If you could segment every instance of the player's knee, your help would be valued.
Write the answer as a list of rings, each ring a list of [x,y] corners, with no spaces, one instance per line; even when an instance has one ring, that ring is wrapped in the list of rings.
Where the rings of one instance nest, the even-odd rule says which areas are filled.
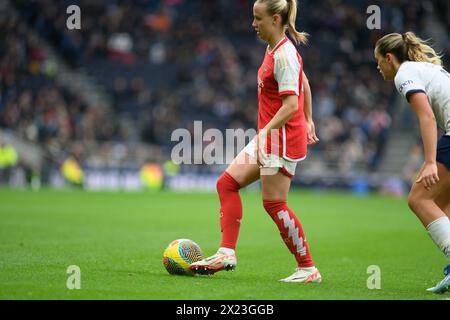
[[[218,193],[221,193],[224,189],[226,183],[224,181],[223,175],[221,175],[218,179],[216,183],[216,189]]]
[[[232,176],[226,172],[224,172],[219,178],[216,183],[216,189],[219,194],[223,192],[229,191],[236,192],[240,189],[240,186]]]
[[[408,205],[410,209],[414,212],[416,212],[419,210],[420,206],[421,200],[419,196],[413,192],[410,192],[408,196]]]

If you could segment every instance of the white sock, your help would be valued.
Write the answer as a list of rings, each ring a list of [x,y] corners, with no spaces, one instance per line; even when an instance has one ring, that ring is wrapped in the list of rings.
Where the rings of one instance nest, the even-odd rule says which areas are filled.
[[[235,254],[235,250],[230,248],[220,247],[218,251],[219,251],[224,254],[227,255],[231,255]]]
[[[448,217],[444,216],[430,223],[426,228],[430,236],[434,242],[446,256],[449,263],[450,261],[450,221]]]

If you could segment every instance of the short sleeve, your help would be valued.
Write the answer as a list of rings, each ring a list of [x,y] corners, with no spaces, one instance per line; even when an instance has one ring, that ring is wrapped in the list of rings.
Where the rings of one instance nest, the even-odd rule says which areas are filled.
[[[425,86],[423,82],[420,78],[418,72],[415,68],[407,67],[409,68],[400,68],[395,77],[394,82],[395,80],[395,85],[399,93],[403,96],[409,101],[410,95],[417,92],[421,92],[426,93]]]
[[[274,77],[278,84],[279,95],[281,96],[290,94],[295,95],[299,95],[299,78],[301,70],[301,66],[296,54],[296,52],[291,52],[282,48],[274,55]]]

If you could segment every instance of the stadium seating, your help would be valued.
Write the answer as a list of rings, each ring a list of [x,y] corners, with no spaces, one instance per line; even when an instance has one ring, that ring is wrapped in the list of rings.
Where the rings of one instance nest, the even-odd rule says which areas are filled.
[[[136,158],[137,151],[131,152],[133,145],[149,145],[156,160],[170,157],[170,133],[177,128],[189,128],[195,120],[202,120],[205,128],[253,128],[256,124],[257,105],[256,86],[256,72],[264,53],[264,46],[256,37],[252,28],[252,1],[201,1],[197,0],[157,1],[75,1],[82,9],[82,30],[65,29],[65,8],[74,1],[42,0],[16,0],[11,2],[18,16],[3,14],[0,19],[0,57],[1,75],[0,126],[46,148],[53,163],[57,164],[75,149],[81,163],[108,166],[108,156],[101,155],[111,143],[126,145],[130,154],[113,163],[120,166],[138,167],[152,155]],[[365,26],[367,1],[341,1],[338,8],[332,0],[312,1],[300,1],[298,25],[311,35],[308,46],[299,48],[312,87],[314,116],[321,143],[311,148],[311,157],[318,167],[344,173],[354,170],[376,171],[380,163],[396,109],[395,93],[391,85],[380,78],[373,57],[373,45],[378,37],[387,32],[413,30],[426,38],[424,7],[419,3],[413,4],[405,0],[389,1],[382,5],[382,30],[370,30]],[[35,34],[49,43],[74,70],[86,70],[112,98],[113,103],[107,111],[86,104],[77,96],[70,93],[55,80],[55,70],[40,46]],[[439,9],[447,5],[446,1],[433,1],[432,5]]]

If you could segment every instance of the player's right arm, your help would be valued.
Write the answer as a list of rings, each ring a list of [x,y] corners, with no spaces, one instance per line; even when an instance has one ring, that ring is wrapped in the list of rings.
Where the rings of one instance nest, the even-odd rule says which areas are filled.
[[[435,117],[431,107],[428,101],[427,95],[423,92],[416,92],[409,95],[409,102],[412,108],[415,112],[419,120],[421,134],[424,147],[424,151],[425,161],[423,166],[419,173],[416,182],[418,183],[423,182],[426,189],[428,189],[433,185],[439,181],[438,172],[436,161],[437,131],[437,126]]]

